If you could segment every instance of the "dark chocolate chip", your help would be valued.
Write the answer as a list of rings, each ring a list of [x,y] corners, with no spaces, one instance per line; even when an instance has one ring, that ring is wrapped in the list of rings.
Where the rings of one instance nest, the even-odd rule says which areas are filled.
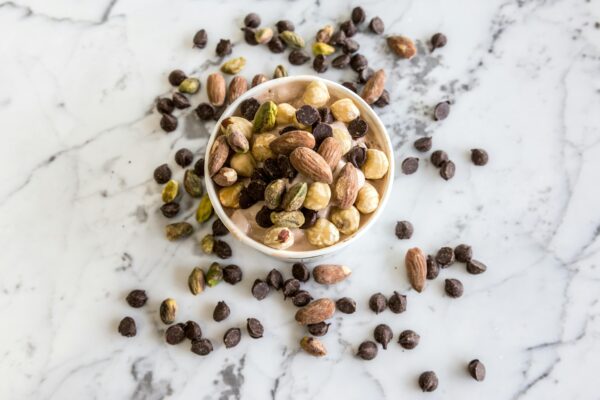
[[[466,244],[460,244],[454,248],[454,253],[456,260],[456,261],[465,263],[471,260],[472,256],[472,247]]]
[[[385,89],[384,89],[381,95],[373,104],[378,107],[382,108],[385,107],[390,104],[390,97],[389,92]]]
[[[193,38],[193,47],[202,49],[206,46],[208,38],[205,29],[199,29],[201,30],[197,31]]]
[[[307,306],[313,298],[310,294],[310,293],[304,290],[299,290],[292,298],[292,302],[295,306],[300,307]]]
[[[218,121],[225,110],[226,108],[226,106],[222,106],[220,107],[216,107],[214,110],[213,120],[216,121]]]
[[[143,290],[137,289],[132,291],[127,295],[126,300],[129,305],[134,308],[139,308],[145,305],[147,301],[148,298],[145,291]]]
[[[118,332],[123,336],[128,337],[132,337],[136,335],[137,331],[135,321],[130,317],[124,317],[120,322],[118,328]]]
[[[243,209],[247,209],[254,205],[258,201],[254,200],[254,199],[250,193],[247,188],[243,188],[240,193],[239,202],[240,208]]]
[[[287,179],[292,180],[297,176],[297,171],[292,165],[290,161],[288,156],[279,154],[277,157],[277,161],[278,167],[282,177]],[[263,191],[264,194],[264,188]]]
[[[432,138],[430,137],[423,137],[416,140],[415,139],[414,145],[415,149],[420,152],[426,152],[430,150],[432,146]]]
[[[163,204],[160,208],[160,209],[163,215],[167,218],[172,218],[176,216],[179,212],[180,211],[180,207],[179,203],[173,202]]]
[[[307,325],[307,329],[308,331],[311,335],[320,337],[326,335],[328,331],[330,324],[323,321],[318,323],[312,324]]]
[[[315,139],[316,144],[317,148],[326,138],[334,136],[333,135],[333,130],[331,126],[327,124],[323,123],[319,123],[313,128],[312,133]]]
[[[365,68],[361,70],[359,70],[357,76],[357,80],[359,83],[364,84],[371,78],[375,71],[371,68]]]
[[[202,120],[204,121],[211,120],[215,114],[215,110],[213,106],[208,103],[201,103],[195,108],[195,112],[198,117]]]
[[[309,61],[310,60],[310,56],[303,50],[296,49],[296,50],[291,51],[288,57],[290,64],[298,66],[298,65],[302,65]]]
[[[298,279],[293,278],[285,281],[284,282],[282,286],[282,290],[284,297],[284,299],[290,297],[292,297],[299,291],[301,283]]]
[[[190,340],[199,340],[202,336],[202,331],[199,325],[195,322],[190,320],[185,325],[184,329],[185,333],[185,336]]]
[[[228,234],[229,232],[228,228],[225,225],[218,217],[213,223],[212,226],[212,230],[213,236],[224,236]]]
[[[418,169],[419,163],[419,159],[415,157],[409,157],[405,159],[404,159],[401,165],[402,172],[407,175],[409,175],[415,173]]]
[[[443,163],[440,168],[440,175],[444,180],[448,180],[454,177],[455,173],[456,166],[455,166],[454,162],[449,160]]]
[[[473,259],[472,259],[467,262],[466,268],[467,270],[470,274],[480,274],[486,271],[487,270],[487,266],[483,263],[477,260]]]
[[[248,185],[246,189],[247,194],[249,195],[254,203],[264,200],[264,194],[266,187],[266,183],[261,180],[251,180]]]
[[[356,310],[356,302],[352,299],[348,297],[344,297],[339,299],[336,301],[336,309],[341,312],[347,314],[351,314],[355,312]]]
[[[334,117],[331,111],[328,107],[324,106],[326,107],[320,107],[318,110],[320,115],[320,119],[322,123],[330,124],[334,122]]]
[[[358,349],[357,356],[364,360],[370,360],[374,359],[377,355],[378,349],[376,343],[372,341],[364,341],[364,342],[360,344]]]
[[[294,25],[291,21],[287,20],[281,20],[277,22],[276,27],[278,31],[278,33],[281,33],[285,31],[292,31],[296,30]]]
[[[475,360],[470,361],[468,365],[468,370],[471,377],[477,381],[483,381],[485,378],[486,374],[486,370],[484,364],[479,361],[478,359],[473,359]]]
[[[175,130],[177,128],[178,124],[177,118],[169,114],[163,114],[160,121],[160,126],[164,132],[171,132]]]
[[[264,281],[260,279],[256,279],[254,283],[253,284],[251,291],[253,296],[258,300],[263,300],[268,295],[269,291],[269,285]]]
[[[224,320],[229,317],[230,313],[230,309],[227,304],[223,301],[219,301],[216,306],[213,312],[213,318],[216,322],[220,322]]]
[[[408,221],[398,221],[395,228],[395,233],[398,239],[409,239],[412,237],[414,230],[413,225]]]
[[[346,41],[346,36],[344,32],[341,30],[339,30],[332,34],[332,35],[329,41],[329,44],[333,46],[343,46],[345,39]]]
[[[281,273],[281,272],[276,269],[272,269],[268,274],[266,278],[266,281],[269,286],[276,290],[282,289],[281,288],[283,284],[283,277]]]
[[[188,166],[193,162],[193,158],[194,158],[193,154],[190,150],[186,148],[182,148],[175,153],[175,161],[180,167],[184,168]]]
[[[255,219],[258,225],[263,228],[268,228],[274,225],[270,218],[270,215],[272,211],[268,207],[264,206],[257,213]]]
[[[394,294],[389,298],[388,302],[388,306],[390,310],[394,313],[398,314],[403,312],[406,311],[407,305],[407,300],[406,296],[394,291]]]
[[[171,170],[168,166],[167,164],[162,164],[155,169],[153,173],[153,176],[155,180],[158,184],[164,184],[168,182],[171,178],[172,174]]]
[[[220,240],[215,240],[213,246],[213,253],[218,257],[222,259],[227,259],[231,257],[232,255],[232,250],[228,243],[225,242]]]
[[[436,167],[441,167],[444,162],[448,161],[448,156],[446,152],[442,150],[435,150],[431,155],[431,160],[432,164]]]
[[[186,337],[184,329],[185,325],[183,324],[176,324],[168,327],[165,333],[165,339],[168,344],[175,345],[180,343],[184,341]]]
[[[358,117],[348,123],[348,130],[353,139],[358,139],[365,136],[367,133],[369,128],[367,122],[363,119]]]
[[[232,264],[223,268],[223,280],[229,284],[234,285],[240,282],[243,277],[243,273],[241,269],[238,265]]]
[[[289,125],[279,130],[279,134],[282,135],[282,134],[296,130],[298,130],[298,128],[292,125]]]
[[[205,356],[209,354],[209,353],[213,351],[213,347],[211,342],[210,340],[205,338],[200,338],[202,339],[192,341],[191,351],[198,355]]]
[[[179,86],[187,77],[187,76],[182,70],[176,69],[176,70],[171,71],[168,77],[169,83],[173,86]]]
[[[301,262],[299,262],[292,265],[292,276],[302,282],[307,282],[310,278],[310,272],[306,265]]]
[[[271,52],[275,54],[283,53],[287,47],[286,43],[277,36],[273,36],[271,40],[268,43],[268,47]]]
[[[356,54],[351,57],[350,65],[353,70],[357,72],[359,72],[367,68],[368,66],[368,61],[364,55],[360,54]]]
[[[432,392],[436,390],[438,386],[438,379],[436,374],[432,371],[427,371],[422,373],[419,377],[418,382],[420,387],[423,392]]]
[[[432,280],[436,278],[439,275],[440,267],[438,263],[433,256],[429,255],[428,254],[426,263],[427,267],[427,272],[426,276],[428,280]]]
[[[255,339],[262,338],[264,333],[264,328],[262,324],[258,319],[254,318],[248,318],[247,321],[247,330],[250,337]]]
[[[261,104],[255,98],[251,97],[242,102],[240,105],[240,112],[243,117],[249,121],[253,121],[255,115]]]
[[[308,105],[302,105],[296,112],[296,118],[301,124],[311,126],[320,120],[320,116],[319,112],[315,107]]]
[[[381,344],[384,350],[388,349],[387,348],[387,344],[391,341],[393,337],[393,333],[391,329],[388,325],[384,324],[378,324],[375,329],[373,334],[375,341]]]
[[[247,27],[244,27],[240,29],[244,32],[244,39],[246,43],[252,46],[254,46],[258,45],[255,34],[255,29]]]
[[[445,290],[448,295],[453,298],[457,298],[462,296],[464,291],[464,288],[462,282],[461,282],[457,279],[446,279],[445,282]]]
[[[172,100],[168,98],[160,98],[157,102],[156,107],[157,111],[162,114],[170,114],[172,113],[174,109],[174,105],[173,100]]]
[[[471,149],[471,159],[474,165],[479,166],[483,166],[487,164],[489,160],[489,157],[487,152],[483,149]]]
[[[343,82],[342,85],[343,86],[347,88],[355,93],[357,93],[358,89],[355,83],[353,82]]]
[[[238,328],[229,328],[225,333],[223,338],[223,342],[226,348],[230,348],[234,347],[238,345],[241,339],[241,330]]]
[[[265,160],[263,165],[263,169],[265,172],[270,178],[270,180],[278,179],[283,177],[276,158],[270,158],[266,160]]]
[[[369,301],[369,307],[374,313],[378,314],[384,311],[387,307],[387,300],[383,294],[381,293],[377,293],[372,295]]]
[[[304,224],[299,228],[302,229],[307,229],[313,226],[316,222],[318,218],[318,212],[316,211],[305,208],[302,208],[301,211],[303,213],[305,220]]]
[[[356,52],[360,49],[360,47],[359,43],[352,39],[347,38],[343,43],[342,47],[342,51],[347,55],[352,54]]]
[[[358,25],[365,21],[366,17],[366,14],[363,8],[359,6],[353,8],[351,14],[351,18],[352,22],[356,25]]]
[[[230,40],[225,39],[221,39],[217,45],[216,48],[216,53],[219,57],[223,57],[231,54],[232,52],[232,45]]]
[[[261,23],[261,19],[259,15],[255,13],[250,13],[245,16],[244,21],[244,25],[251,28],[255,28],[259,27]]]
[[[333,68],[339,69],[343,69],[347,67],[349,65],[351,57],[347,54],[343,54],[338,56],[333,59],[331,64]]]
[[[329,66],[329,62],[327,58],[323,55],[318,55],[314,58],[313,63],[313,69],[318,73],[322,73],[326,72]]]
[[[450,110],[450,106],[449,102],[445,101],[437,104],[434,108],[433,116],[436,121],[443,120],[447,118],[449,114]]]
[[[438,250],[438,251],[435,258],[438,263],[442,268],[446,268],[453,264],[455,260],[454,250],[450,247],[443,247]]]
[[[437,33],[433,35],[431,39],[431,43],[432,51],[438,48],[444,47],[447,43],[447,37],[442,33]]]
[[[191,106],[191,104],[188,99],[184,94],[177,92],[173,94],[172,99],[174,106],[178,109],[185,109]]]
[[[420,340],[420,336],[415,332],[411,330],[406,330],[400,333],[398,343],[405,349],[413,349],[418,345]]]
[[[372,18],[369,24],[369,28],[373,34],[381,35],[385,31],[385,26],[383,20],[379,17],[376,17]]]
[[[346,37],[350,37],[354,36],[357,32],[358,30],[354,23],[353,24],[352,20],[348,20],[340,24],[340,30],[343,31]]]
[[[359,146],[354,146],[346,155],[346,160],[357,168],[361,168],[364,164],[366,160],[366,148]]]

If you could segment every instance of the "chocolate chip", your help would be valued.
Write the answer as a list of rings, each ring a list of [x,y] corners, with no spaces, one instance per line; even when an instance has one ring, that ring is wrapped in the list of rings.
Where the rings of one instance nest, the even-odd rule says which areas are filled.
[[[481,149],[471,149],[471,159],[474,165],[479,166],[483,166],[487,164],[489,159],[488,153],[485,150]]]
[[[285,42],[284,42],[277,36],[273,36],[271,40],[268,43],[268,47],[271,52],[275,54],[278,54],[284,52],[287,46]]]
[[[147,301],[148,298],[145,291],[137,289],[132,291],[127,295],[126,300],[129,305],[134,308],[139,308],[145,305]]]
[[[385,89],[384,89],[381,95],[373,104],[378,107],[382,108],[385,107],[390,104],[390,97],[389,92]]]
[[[347,314],[351,314],[355,312],[356,310],[356,302],[352,299],[348,297],[344,297],[339,299],[336,301],[336,309],[341,312]]]
[[[229,328],[225,333],[223,338],[223,342],[226,348],[230,348],[234,347],[238,345],[241,339],[241,330],[238,328]]]
[[[418,345],[420,340],[420,336],[415,332],[411,330],[406,330],[400,333],[398,342],[402,348],[410,350],[413,349]]]
[[[187,77],[187,76],[182,70],[176,69],[169,73],[168,79],[169,83],[173,86],[179,86]]]
[[[250,337],[255,339],[262,338],[264,333],[264,328],[262,324],[258,319],[254,318],[248,318],[247,321],[247,330]]]
[[[419,159],[415,157],[409,157],[405,159],[404,159],[401,165],[402,172],[407,175],[409,175],[415,173],[418,169],[419,163]]]
[[[257,28],[261,23],[261,19],[259,15],[255,13],[250,13],[245,16],[244,21],[244,25],[251,28]]]
[[[447,118],[449,114],[450,111],[450,107],[449,102],[445,101],[437,104],[434,108],[433,116],[436,121],[443,120]]]
[[[244,32],[244,39],[246,43],[252,46],[254,46],[258,45],[255,34],[255,29],[247,27],[244,27],[240,29]]]
[[[431,155],[431,161],[434,166],[439,168],[440,167],[447,161],[448,161],[448,156],[446,152],[442,150],[435,150]]]
[[[444,47],[447,43],[447,38],[444,34],[440,33],[437,33],[433,35],[431,39],[431,43],[432,51],[438,48]]]
[[[329,44],[333,46],[343,46],[345,39],[346,41],[346,36],[344,32],[340,30],[339,30],[332,34],[332,35],[330,39]]]
[[[373,18],[372,18],[369,24],[369,28],[373,34],[381,35],[383,33],[385,28],[384,23],[380,17],[375,17]]]
[[[299,262],[292,265],[292,276],[302,282],[307,282],[310,278],[310,272],[306,265],[301,262]]]
[[[171,170],[168,166],[167,164],[162,164],[155,169],[153,173],[153,176],[155,180],[158,184],[164,184],[168,182],[171,178],[172,174]]]
[[[190,150],[186,148],[182,148],[175,153],[175,162],[183,168],[187,167],[188,166],[193,162],[193,158],[194,158],[193,154]]]
[[[482,381],[485,379],[486,371],[484,364],[479,361],[478,359],[473,359],[475,360],[470,361],[468,365],[468,369],[470,376],[477,381]]]
[[[358,51],[360,47],[359,43],[352,39],[347,38],[343,43],[342,47],[342,51],[346,54],[348,55],[354,53]]]
[[[123,336],[128,337],[132,337],[136,335],[137,331],[135,321],[130,317],[124,317],[120,322],[118,328],[118,332]]]
[[[471,260],[472,256],[472,247],[466,244],[460,244],[454,248],[454,253],[456,260],[456,261],[465,263]]]
[[[194,171],[198,176],[203,177],[204,177],[204,158],[199,158],[194,165]]]
[[[289,125],[279,130],[279,134],[281,135],[285,133],[293,131],[298,129],[298,128],[292,125]]]
[[[255,219],[258,225],[263,228],[268,228],[272,226],[273,226],[273,224],[270,218],[271,210],[265,206],[263,206],[257,213]]]
[[[364,55],[360,54],[356,54],[351,57],[350,65],[353,70],[357,72],[359,72],[367,68],[368,66],[368,61]]]
[[[303,50],[296,49],[296,50],[291,51],[288,57],[290,64],[298,66],[298,65],[302,65],[309,61],[310,60],[310,56]]]
[[[172,218],[176,216],[179,212],[180,210],[180,206],[178,203],[174,202],[164,203],[160,208],[160,209],[163,215],[167,218]]]
[[[260,279],[256,279],[254,283],[253,284],[251,291],[253,296],[258,300],[263,300],[268,295],[269,291],[269,287],[267,283]]]
[[[420,152],[426,152],[430,150],[432,146],[432,138],[430,137],[423,137],[416,140],[415,139],[414,145],[415,149]]]
[[[215,240],[213,246],[213,253],[218,257],[222,259],[227,259],[231,257],[232,256],[232,252],[231,248],[228,243],[225,242],[220,240]]]
[[[281,20],[276,23],[276,27],[278,31],[278,33],[281,33],[285,31],[292,31],[296,30],[294,25],[291,21],[287,20]]]
[[[428,254],[426,263],[427,267],[427,272],[426,276],[428,280],[432,280],[436,278],[439,274],[440,267],[438,263],[433,256],[429,255]]]
[[[357,80],[359,83],[364,84],[371,78],[375,71],[371,68],[365,68],[361,70],[359,70],[357,76]]]
[[[446,279],[445,282],[445,290],[448,295],[453,298],[457,298],[462,296],[464,291],[464,288],[462,282],[461,282],[457,279]]]
[[[241,209],[247,209],[254,205],[258,201],[254,200],[254,199],[250,193],[247,188],[243,188],[240,193],[239,201],[239,205]]]
[[[318,218],[318,212],[316,211],[305,208],[302,208],[301,211],[303,213],[305,220],[304,224],[299,228],[302,229],[307,229],[313,226],[316,222]]]
[[[199,29],[201,30],[197,31],[193,38],[193,47],[202,49],[206,46],[208,38],[205,29]]]
[[[384,311],[387,307],[387,300],[383,294],[381,293],[377,293],[372,295],[369,301],[369,307],[374,313],[378,314]]]
[[[195,322],[190,320],[185,325],[184,329],[185,335],[188,339],[193,340],[199,340],[202,336],[202,331],[199,325]]]
[[[393,337],[393,333],[391,329],[388,325],[384,324],[378,324],[374,330],[374,337],[375,341],[381,344],[384,350],[388,349],[387,348],[387,344],[391,341]]]
[[[349,65],[351,57],[347,54],[343,54],[338,56],[333,59],[331,64],[333,68],[340,69],[346,68]]]
[[[454,163],[450,160],[443,163],[440,168],[440,175],[444,180],[448,180],[454,177],[456,168]]]
[[[316,72],[321,73],[322,73],[326,72],[329,66],[329,62],[325,56],[323,55],[318,55],[314,58],[313,63],[313,68]]]
[[[227,304],[223,301],[219,301],[216,306],[213,312],[213,318],[216,322],[220,322],[226,319],[230,314],[230,309]]]
[[[418,381],[419,385],[423,392],[432,392],[436,390],[438,385],[438,379],[436,374],[432,371],[427,371],[422,373],[419,377]]]
[[[216,121],[218,121],[225,110],[226,106],[222,106],[220,107],[216,107],[214,110],[213,120]]]
[[[270,179],[272,180],[282,178],[283,176],[280,169],[279,170],[279,165],[276,159],[274,158],[270,158],[266,160],[265,160],[263,165],[263,169],[267,175],[269,175]]]
[[[346,160],[357,168],[361,168],[364,164],[366,160],[366,149],[360,146],[356,146],[351,148],[346,155]]]
[[[297,171],[292,165],[288,156],[279,154],[277,157],[277,161],[278,167],[282,177],[287,179],[291,181],[297,176]],[[263,193],[264,195],[264,188]]]
[[[352,21],[353,20],[348,20],[340,24],[340,30],[343,31],[346,37],[350,37],[354,36],[357,32],[358,30],[357,28]]]
[[[313,298],[310,294],[310,293],[304,290],[299,290],[292,298],[292,302],[295,306],[300,307],[307,306]]]
[[[320,337],[326,335],[328,331],[330,324],[325,322],[318,322],[320,323],[311,324],[307,325],[307,329],[308,331],[311,335]]]
[[[229,284],[234,285],[240,282],[243,277],[243,273],[241,269],[238,265],[232,264],[223,268],[223,280]]]
[[[372,341],[364,341],[364,342],[360,344],[358,349],[357,356],[364,360],[370,360],[374,359],[377,355],[378,349],[376,344]]]
[[[358,117],[348,123],[348,130],[353,139],[358,139],[363,137],[367,134],[369,126],[365,120],[359,117]]]
[[[260,103],[255,98],[251,97],[242,102],[240,105],[240,112],[243,117],[251,122],[253,120],[256,113],[260,106]]]
[[[196,114],[201,120],[206,121],[212,119],[215,113],[213,106],[208,103],[201,103],[195,108],[195,112]]]
[[[323,123],[319,123],[313,128],[312,133],[315,139],[316,144],[317,148],[326,138],[334,136],[333,135],[333,130],[331,126],[327,124]]]
[[[212,226],[212,232],[213,236],[224,236],[228,234],[229,232],[228,228],[225,225],[218,217],[213,223]]]
[[[321,122],[323,123],[330,124],[334,122],[334,117],[330,109],[329,108],[325,106],[326,107],[321,107],[318,109],[320,117]]]
[[[438,250],[438,251],[435,258],[438,263],[442,268],[446,268],[453,264],[455,260],[454,250],[450,247],[443,247]]]
[[[366,14],[362,7],[358,6],[354,8],[353,7],[351,14],[351,18],[352,22],[356,25],[358,25],[365,21],[366,17]]]
[[[188,99],[184,94],[177,92],[173,94],[172,99],[174,106],[178,109],[185,109],[191,106],[191,105]]]
[[[309,105],[302,105],[296,112],[296,118],[301,124],[310,126],[319,121],[320,117],[318,110],[314,107]]]
[[[294,278],[292,279],[285,280],[282,286],[282,292],[284,296],[284,299],[289,297],[293,297],[299,290],[301,285],[299,280]]]
[[[473,259],[472,259],[467,262],[466,268],[467,270],[470,274],[480,274],[486,271],[487,270],[487,266],[483,263],[477,260]]]
[[[185,336],[184,326],[186,325],[180,324],[176,324],[168,327],[165,333],[165,339],[168,344],[175,345],[180,343],[185,340],[186,334]]]
[[[247,194],[249,195],[254,203],[264,200],[264,194],[266,187],[266,183],[261,180],[251,180],[248,185],[246,189]]]
[[[171,114],[174,109],[174,104],[172,100],[168,98],[160,98],[157,102],[156,107],[157,111],[162,114]]]
[[[358,89],[355,83],[351,82],[343,82],[342,85],[343,86],[347,88],[355,93],[357,93]]]
[[[414,230],[413,225],[408,221],[398,221],[395,228],[395,233],[398,239],[409,239],[412,237]]]
[[[283,277],[281,273],[281,272],[276,269],[272,269],[268,274],[266,278],[266,280],[267,284],[273,288],[273,289],[278,290],[282,287],[283,283]]]
[[[164,132],[171,132],[175,130],[177,128],[178,124],[177,118],[169,114],[163,114],[160,121],[160,126]]]
[[[223,57],[228,55],[232,53],[232,45],[230,40],[225,39],[221,39],[217,45],[216,48],[216,53],[219,57]]]
[[[200,338],[202,339],[192,341],[191,351],[198,355],[205,356],[209,354],[209,353],[213,351],[213,347],[211,342],[210,340],[205,338]]]
[[[394,313],[398,314],[403,312],[406,311],[407,305],[407,301],[406,296],[394,291],[394,294],[389,298],[388,302],[388,306],[390,310]]]

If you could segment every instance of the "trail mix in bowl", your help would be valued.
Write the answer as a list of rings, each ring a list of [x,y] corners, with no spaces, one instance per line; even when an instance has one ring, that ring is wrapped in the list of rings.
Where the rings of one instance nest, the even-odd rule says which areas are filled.
[[[371,118],[361,114],[359,107],[341,91],[334,95],[321,80],[304,82],[292,82],[263,93],[259,98],[249,98],[242,102],[235,115],[224,119],[211,149],[207,169],[209,175],[217,186],[218,198],[231,220],[251,238],[275,249],[309,250],[331,246],[356,233],[378,207],[387,181],[390,160],[383,150],[382,132],[377,132]],[[382,90],[386,74],[382,70],[375,73],[372,86],[377,91]],[[362,97],[369,101],[380,96],[370,92],[368,83]]]

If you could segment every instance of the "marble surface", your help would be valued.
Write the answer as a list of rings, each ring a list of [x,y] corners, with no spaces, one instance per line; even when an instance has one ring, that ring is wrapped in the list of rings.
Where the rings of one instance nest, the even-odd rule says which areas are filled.
[[[351,266],[353,277],[334,288],[306,286],[316,296],[354,296],[360,308],[353,316],[336,315],[324,342],[330,354],[317,360],[297,351],[302,331],[293,320],[294,307],[275,293],[260,303],[249,296],[251,282],[276,266],[289,274],[290,268],[227,239],[235,251],[232,261],[244,267],[245,279],[239,286],[222,285],[195,298],[188,293],[185,280],[192,267],[213,261],[200,253],[194,240],[171,244],[162,237],[164,218],[158,213],[160,189],[150,177],[154,166],[173,159],[174,152],[185,145],[201,153],[212,125],[199,123],[191,112],[182,113],[179,130],[167,135],[160,131],[153,99],[171,91],[165,75],[176,67],[205,78],[221,61],[213,55],[219,36],[235,41],[235,54],[249,57],[245,76],[271,72],[285,57],[244,45],[238,27],[246,12],[257,11],[269,25],[286,16],[308,37],[325,23],[342,21],[353,5],[342,2],[292,2],[224,0],[216,3],[182,0],[163,2],[126,1],[23,0],[0,2],[0,118],[2,125],[0,208],[0,314],[3,325],[0,346],[0,399],[152,399],[175,398],[229,399],[390,398],[500,399],[599,398],[594,382],[600,365],[599,179],[600,175],[600,9],[598,1],[364,1],[369,16],[381,15],[389,31],[418,39],[420,56],[401,62],[388,53],[383,38],[361,33],[357,38],[373,66],[387,69],[393,105],[378,111],[392,135],[397,161],[414,154],[412,140],[426,134],[434,135],[434,149],[445,149],[457,165],[456,177],[445,183],[426,158],[415,175],[397,174],[393,195],[380,222],[355,245],[330,260]],[[409,288],[402,259],[407,248],[418,245],[428,252],[463,242],[470,243],[489,270],[481,276],[468,275],[461,264],[446,270],[420,295]],[[189,344],[166,346],[156,308],[167,295],[178,299],[180,320],[197,319],[217,349],[204,359],[189,352]],[[421,334],[421,343],[414,351],[404,351],[395,343],[369,363],[353,357],[359,342],[369,339],[377,323],[389,323],[394,332],[410,328]],[[245,334],[239,346],[226,351],[220,340],[227,327],[244,325],[250,315],[262,320],[267,331],[263,340],[252,340]],[[408,295],[408,310],[403,314],[372,314],[365,305],[373,292],[391,294],[394,289]],[[434,394],[421,394],[415,380],[423,370],[436,370],[441,384]],[[464,372],[468,360],[479,357],[488,368],[487,380],[478,384]],[[123,298],[133,288],[145,288],[151,299],[143,309],[129,309]],[[119,319],[129,314],[138,322],[138,336],[129,340],[116,334]],[[464,297],[452,300],[443,293],[443,279],[460,278],[466,287]],[[443,98],[454,102],[449,118],[441,123],[431,121],[431,107]],[[393,234],[395,220],[408,219],[416,226],[412,240],[398,241]],[[211,321],[212,307],[220,299],[228,300],[233,314],[222,324]],[[484,168],[473,167],[468,156],[471,147],[487,148],[492,161]],[[437,30],[448,34],[448,46],[431,54],[423,43]],[[211,37],[205,51],[190,48],[192,34],[203,26]],[[323,76],[336,80],[353,78],[350,72],[329,71]],[[293,67],[291,74],[310,73],[309,67]],[[204,100],[204,90],[193,102]]]

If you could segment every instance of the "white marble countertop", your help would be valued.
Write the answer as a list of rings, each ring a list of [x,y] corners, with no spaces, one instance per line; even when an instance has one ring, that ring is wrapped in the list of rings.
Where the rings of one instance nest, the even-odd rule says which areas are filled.
[[[323,25],[345,19],[353,5],[336,2],[292,2],[223,0],[217,3],[183,0],[156,2],[128,1],[21,0],[0,3],[0,119],[2,123],[0,210],[0,314],[3,325],[0,344],[0,399],[152,399],[175,398],[230,399],[380,399],[387,398],[502,399],[599,398],[594,382],[600,365],[599,181],[600,175],[600,9],[597,1],[364,1],[368,16],[382,16],[388,33],[401,33],[419,40],[420,55],[411,61],[398,61],[388,53],[383,38],[361,33],[358,39],[372,66],[388,70],[392,106],[378,110],[392,137],[398,162],[415,153],[411,142],[426,133],[434,136],[434,149],[445,149],[457,165],[456,177],[446,183],[428,160],[422,160],[419,171],[410,177],[397,172],[393,193],[384,214],[371,232],[331,261],[347,264],[354,272],[348,281],[328,289],[308,283],[312,295],[354,296],[360,309],[353,315],[334,318],[329,334],[322,338],[330,353],[321,360],[297,351],[302,331],[293,320],[294,307],[278,293],[259,303],[248,294],[252,281],[276,266],[290,275],[289,267],[245,248],[226,237],[246,277],[237,287],[224,284],[196,298],[190,295],[185,282],[192,266],[207,266],[213,259],[200,253],[194,240],[173,244],[163,238],[164,219],[158,210],[160,189],[152,179],[152,170],[184,146],[201,152],[212,124],[202,124],[187,110],[177,131],[167,135],[159,130],[153,99],[171,90],[165,75],[178,67],[204,78],[220,63],[213,50],[220,36],[236,42],[234,54],[250,59],[244,74],[269,73],[286,58],[244,44],[238,27],[247,11],[258,11],[266,25],[288,17],[307,38]],[[444,271],[421,295],[409,289],[402,258],[409,247],[418,246],[431,253],[445,244],[469,243],[489,270],[481,276],[468,275],[460,263]],[[157,311],[160,301],[170,295],[180,303],[179,319],[197,319],[216,349],[208,358],[190,353],[189,344],[165,345]],[[360,341],[371,338],[374,326],[385,321],[396,332],[410,328],[421,334],[421,345],[405,352],[395,343],[368,363],[353,356]],[[227,327],[244,325],[250,315],[261,319],[267,331],[263,340],[252,340],[245,334],[237,348],[225,350],[220,338]],[[368,296],[378,291],[389,294],[395,289],[409,296],[405,314],[374,314],[367,309]],[[438,391],[422,395],[415,381],[423,370],[435,370],[440,380]],[[144,288],[151,297],[146,308],[130,309],[123,299],[132,288]],[[487,367],[487,380],[478,384],[464,371],[467,361],[479,357]],[[118,321],[127,314],[137,319],[138,336],[127,340],[116,333]],[[436,123],[428,116],[433,105],[444,98],[454,101],[449,119]],[[464,297],[450,300],[443,292],[443,280],[451,276],[463,280]],[[393,235],[395,220],[408,219],[416,226],[413,239],[400,241]],[[422,44],[437,30],[446,33],[449,45],[431,55]],[[211,321],[212,307],[220,299],[227,299],[233,314],[222,324]],[[481,169],[470,164],[469,149],[479,147],[489,150],[491,163]],[[209,45],[203,50],[191,49],[191,37],[199,27],[209,31]],[[322,76],[336,80],[353,78],[351,71],[329,71]],[[292,74],[311,73],[309,66],[289,68]],[[204,90],[193,98],[194,105],[205,99]]]

